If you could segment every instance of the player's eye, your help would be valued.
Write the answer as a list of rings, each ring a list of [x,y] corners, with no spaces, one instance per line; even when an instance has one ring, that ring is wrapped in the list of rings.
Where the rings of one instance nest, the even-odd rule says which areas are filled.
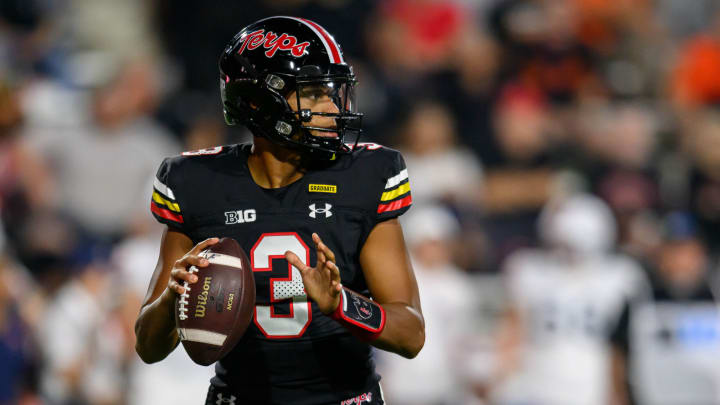
[[[313,101],[321,100],[324,97],[333,97],[335,91],[334,87],[332,83],[326,83],[328,84],[323,84],[304,86],[300,88],[299,93],[300,97]]]
[[[319,90],[311,90],[313,91],[308,91],[302,96],[305,98],[313,100],[317,100],[321,98],[325,95],[325,93]]]
[[[319,89],[304,89],[304,90],[300,92],[300,97],[306,99],[310,100],[315,101],[323,97],[324,93]]]

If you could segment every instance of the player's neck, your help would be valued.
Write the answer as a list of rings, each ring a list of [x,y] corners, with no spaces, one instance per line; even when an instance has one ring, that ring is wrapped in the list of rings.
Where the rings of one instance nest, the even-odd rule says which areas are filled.
[[[263,188],[278,188],[286,186],[294,182],[303,177],[304,173],[301,167],[301,162],[300,155],[296,152],[277,145],[263,138],[255,137],[252,151],[248,159],[248,166],[252,177],[256,184]]]

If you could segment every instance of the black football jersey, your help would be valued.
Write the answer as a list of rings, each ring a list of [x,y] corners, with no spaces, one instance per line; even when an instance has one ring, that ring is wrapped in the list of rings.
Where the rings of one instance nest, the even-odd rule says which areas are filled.
[[[370,296],[359,262],[360,250],[373,227],[379,222],[397,217],[409,209],[412,202],[407,170],[401,155],[397,151],[374,144],[361,144],[350,154],[337,156],[335,161],[321,170],[310,170],[298,181],[278,189],[262,189],[252,180],[247,164],[252,145],[242,144],[201,150],[166,159],[160,166],[154,184],[151,211],[158,221],[187,235],[196,243],[210,237],[231,237],[238,241],[250,258],[255,277],[257,302],[253,321],[242,339],[228,356],[216,363],[216,374],[211,383],[219,388],[230,388],[250,403],[307,404],[337,403],[380,378],[375,373],[369,345],[350,335],[345,328],[318,310],[305,294],[300,273],[284,259],[284,252],[291,250],[312,267],[316,262],[316,252],[310,235],[315,231],[334,253],[344,286]]]

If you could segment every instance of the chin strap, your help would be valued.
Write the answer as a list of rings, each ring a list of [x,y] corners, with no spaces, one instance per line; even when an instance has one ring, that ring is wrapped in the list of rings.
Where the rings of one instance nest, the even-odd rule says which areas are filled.
[[[384,309],[377,303],[347,288],[342,288],[340,295],[340,303],[334,312],[328,316],[337,321],[347,328],[352,334],[364,341],[369,342],[378,338],[384,329],[386,318]]]

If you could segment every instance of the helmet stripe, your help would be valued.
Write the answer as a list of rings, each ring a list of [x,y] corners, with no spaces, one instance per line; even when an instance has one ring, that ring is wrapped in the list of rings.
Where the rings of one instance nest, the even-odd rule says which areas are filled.
[[[305,19],[293,17],[286,17],[301,22],[313,30],[318,36],[325,47],[329,56],[330,62],[336,64],[345,62],[340,52],[338,45],[326,30],[315,22]]]
[[[334,63],[344,63],[343,59],[340,52],[339,47],[332,37],[324,28],[312,21],[304,19],[300,19],[304,22],[308,24],[317,31],[319,32],[324,41],[330,48],[331,54],[334,60],[331,61]]]

